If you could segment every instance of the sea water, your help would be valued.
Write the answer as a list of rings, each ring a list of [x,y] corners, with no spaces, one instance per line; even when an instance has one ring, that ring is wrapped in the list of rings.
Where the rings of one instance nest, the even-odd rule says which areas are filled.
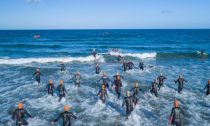
[[[0,106],[1,110],[0,117],[0,126],[10,126],[14,124],[11,118],[12,111],[16,108],[19,101],[23,102],[25,108],[34,117],[28,120],[30,126],[46,126],[63,111],[63,106],[67,104],[71,106],[71,110],[78,118],[72,121],[73,125],[80,126],[164,126],[169,125],[168,120],[174,99],[179,99],[180,103],[180,107],[185,111],[184,123],[189,126],[209,126],[210,122],[210,96],[206,97],[203,89],[210,77],[210,61],[209,57],[202,57],[196,54],[196,51],[204,49],[208,53],[210,53],[210,30],[15,30],[8,30],[4,31],[0,31]],[[114,80],[113,76],[118,72],[123,76],[122,83],[123,81],[122,95],[125,96],[125,91],[131,89],[135,82],[139,82],[139,86],[143,90],[140,94],[140,100],[128,120],[125,116],[125,109],[121,107],[123,100],[123,96],[118,100],[114,91],[108,89],[108,98],[106,104],[101,103],[96,95],[101,87],[101,84],[96,83],[101,76],[95,74],[95,66],[97,63],[100,65],[102,72],[106,72],[112,81]],[[57,95],[53,96],[48,96],[45,88],[51,78],[57,88],[60,79],[62,79],[67,90],[67,97],[59,103]],[[165,86],[158,93],[158,98],[149,93],[151,81],[159,76],[161,71],[166,77]],[[126,61],[133,61],[136,68],[138,68],[138,63],[141,58],[146,66],[144,72],[138,69],[134,69],[123,73],[122,63],[117,61],[117,55],[123,56]],[[186,82],[182,94],[177,93],[177,85],[173,83],[181,73],[188,82]],[[78,69],[82,77],[81,87],[76,88],[70,80]],[[32,80],[32,76],[38,67],[42,73],[40,85]],[[60,72],[60,63],[63,61],[67,69],[65,72]],[[96,60],[91,55],[93,47],[98,53]],[[41,38],[32,38],[38,34]],[[62,125],[61,120],[55,125]],[[151,68],[147,66],[155,66]]]

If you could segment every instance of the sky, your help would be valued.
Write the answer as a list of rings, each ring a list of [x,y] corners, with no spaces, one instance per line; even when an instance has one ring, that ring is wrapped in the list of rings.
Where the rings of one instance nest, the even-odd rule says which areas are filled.
[[[0,29],[210,29],[210,0],[0,0]]]

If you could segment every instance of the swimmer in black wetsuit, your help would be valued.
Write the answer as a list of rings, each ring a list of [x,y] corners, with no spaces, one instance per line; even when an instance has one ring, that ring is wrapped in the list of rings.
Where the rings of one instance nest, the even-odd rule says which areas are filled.
[[[164,80],[167,79],[165,76],[164,77],[162,73],[160,73],[160,76],[156,79],[160,82],[158,84],[159,91],[161,87],[164,86]]]
[[[63,62],[61,64],[61,69],[59,70],[64,71],[65,71],[65,66]]]
[[[178,100],[175,100],[174,103],[174,107],[172,108],[169,120],[169,123],[176,126],[183,126],[182,123],[182,119],[183,121],[182,115],[184,115],[183,110],[179,107],[179,103]]]
[[[125,96],[122,106],[123,108],[125,104],[126,106],[126,113],[127,119],[129,115],[130,115],[134,108],[135,102],[134,98],[132,97],[134,96],[130,96],[130,92],[128,90],[126,93],[126,98]]]
[[[15,120],[16,120],[16,126],[19,126],[28,125],[28,122],[26,120],[26,116],[31,117],[29,118],[33,117],[23,108],[23,104],[21,103],[19,103],[18,106],[17,110],[16,108],[12,115],[12,119]]]
[[[92,54],[95,59],[97,54],[97,53],[95,49],[94,48]]]
[[[59,93],[59,103],[63,97],[64,98],[65,98],[67,90],[66,92],[66,89],[64,85],[63,86],[63,82],[64,81],[60,80],[60,83],[58,87],[57,88],[57,89]]]
[[[142,91],[139,87],[138,83],[136,82],[134,86],[130,91],[133,92],[133,96],[135,103],[134,101],[135,105],[138,103],[139,99],[139,92]]]
[[[40,69],[36,69],[36,71],[33,75],[32,80],[34,77],[34,75],[36,80],[39,84],[40,82],[41,77],[40,79],[41,76]]]
[[[189,82],[183,78],[181,74],[178,79],[173,81],[176,83],[178,83],[178,93],[182,94],[181,93],[181,92],[183,89],[184,82]]]
[[[151,85],[150,93],[151,91],[152,95],[154,93],[157,98],[158,96],[157,92],[158,88],[158,84],[156,79],[154,79]]]
[[[98,74],[100,73],[100,68],[99,64],[96,64],[95,73]]]
[[[52,120],[52,125],[53,125],[60,119],[64,120],[63,121],[63,126],[71,126],[71,122],[72,118],[76,119],[77,117],[71,112],[69,112],[69,109],[70,107],[66,105],[64,107],[64,112],[62,112],[53,122]]]
[[[120,59],[124,58],[120,55],[118,55],[117,58],[118,62],[122,60]]]
[[[144,65],[143,60],[140,60],[139,64],[139,68],[143,71],[144,69]]]
[[[128,70],[132,70],[134,67],[134,63],[130,61],[127,63],[127,68]]]
[[[82,77],[81,79],[81,75],[79,71],[77,71],[73,78],[73,79],[75,86],[80,87],[81,81]]]
[[[53,96],[54,91],[55,87],[54,89],[54,85],[51,79],[49,82],[49,84],[47,84],[46,89],[48,91],[48,95],[52,95]]]
[[[102,85],[102,89],[100,89],[97,95],[98,97],[100,94],[100,99],[104,104],[106,100],[107,95],[108,96],[105,85]]]
[[[109,84],[107,83],[111,82],[111,81],[105,72],[104,71],[103,76],[96,82],[99,83],[102,79],[103,84],[105,84],[106,88],[109,88]]]
[[[118,96],[118,100],[120,98],[121,94],[121,89],[122,85],[121,76],[119,74],[118,72],[117,75],[113,76],[116,78],[112,84],[112,89],[114,84],[115,86],[115,90]]]
[[[123,67],[125,73],[128,69],[128,63],[125,61],[123,61]]]
[[[206,90],[206,95],[209,95],[210,93],[210,80],[208,80],[208,84],[205,86],[204,90]]]

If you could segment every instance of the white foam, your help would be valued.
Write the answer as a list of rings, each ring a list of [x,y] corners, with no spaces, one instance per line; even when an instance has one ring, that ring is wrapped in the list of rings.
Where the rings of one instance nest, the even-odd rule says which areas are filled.
[[[156,52],[150,53],[124,53],[111,51],[110,50],[109,54],[114,56],[118,56],[118,55],[122,56],[126,56],[135,57],[142,59],[151,58],[155,58],[157,54]]]
[[[103,56],[97,56],[96,60],[93,56],[88,56],[86,57],[60,57],[56,58],[52,57],[42,58],[22,58],[12,59],[8,58],[0,59],[0,64],[26,64],[34,62],[41,63],[57,62],[70,62],[74,61],[83,62],[88,62],[92,61],[97,60],[100,62],[104,62],[104,60]]]
[[[32,100],[27,99],[27,100],[31,107],[39,109],[50,110],[48,109],[55,110],[58,106],[63,105],[64,105],[66,100],[64,99],[61,100],[61,102],[58,102],[58,100],[59,98],[55,96],[50,96],[46,95],[43,97]]]
[[[49,125],[49,122],[43,119],[41,119],[37,117],[33,118],[32,118],[28,120],[29,122],[28,126],[38,126],[36,125],[42,126],[40,125],[44,126],[45,125]]]

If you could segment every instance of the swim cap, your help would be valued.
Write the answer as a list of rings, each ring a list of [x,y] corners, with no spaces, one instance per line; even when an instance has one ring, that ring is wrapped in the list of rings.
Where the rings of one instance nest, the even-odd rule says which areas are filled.
[[[80,75],[80,72],[78,71],[77,70],[76,74]]]
[[[120,75],[118,71],[116,74],[116,76],[119,76]]]
[[[135,85],[135,87],[138,87],[138,82],[136,82]]]
[[[174,106],[177,107],[179,107],[179,101],[177,100],[174,101]]]
[[[105,84],[102,84],[102,89],[105,89]]]
[[[60,84],[63,84],[63,80],[60,80]]]
[[[23,105],[20,101],[20,103],[18,103],[18,109],[23,109]]]
[[[118,75],[116,76],[117,80],[120,80],[120,76]]]
[[[70,107],[68,105],[64,105],[64,111],[69,111]]]
[[[130,92],[128,91],[126,91],[126,95],[129,96],[130,96]]]
[[[106,76],[106,74],[107,73],[103,72],[103,76]]]

